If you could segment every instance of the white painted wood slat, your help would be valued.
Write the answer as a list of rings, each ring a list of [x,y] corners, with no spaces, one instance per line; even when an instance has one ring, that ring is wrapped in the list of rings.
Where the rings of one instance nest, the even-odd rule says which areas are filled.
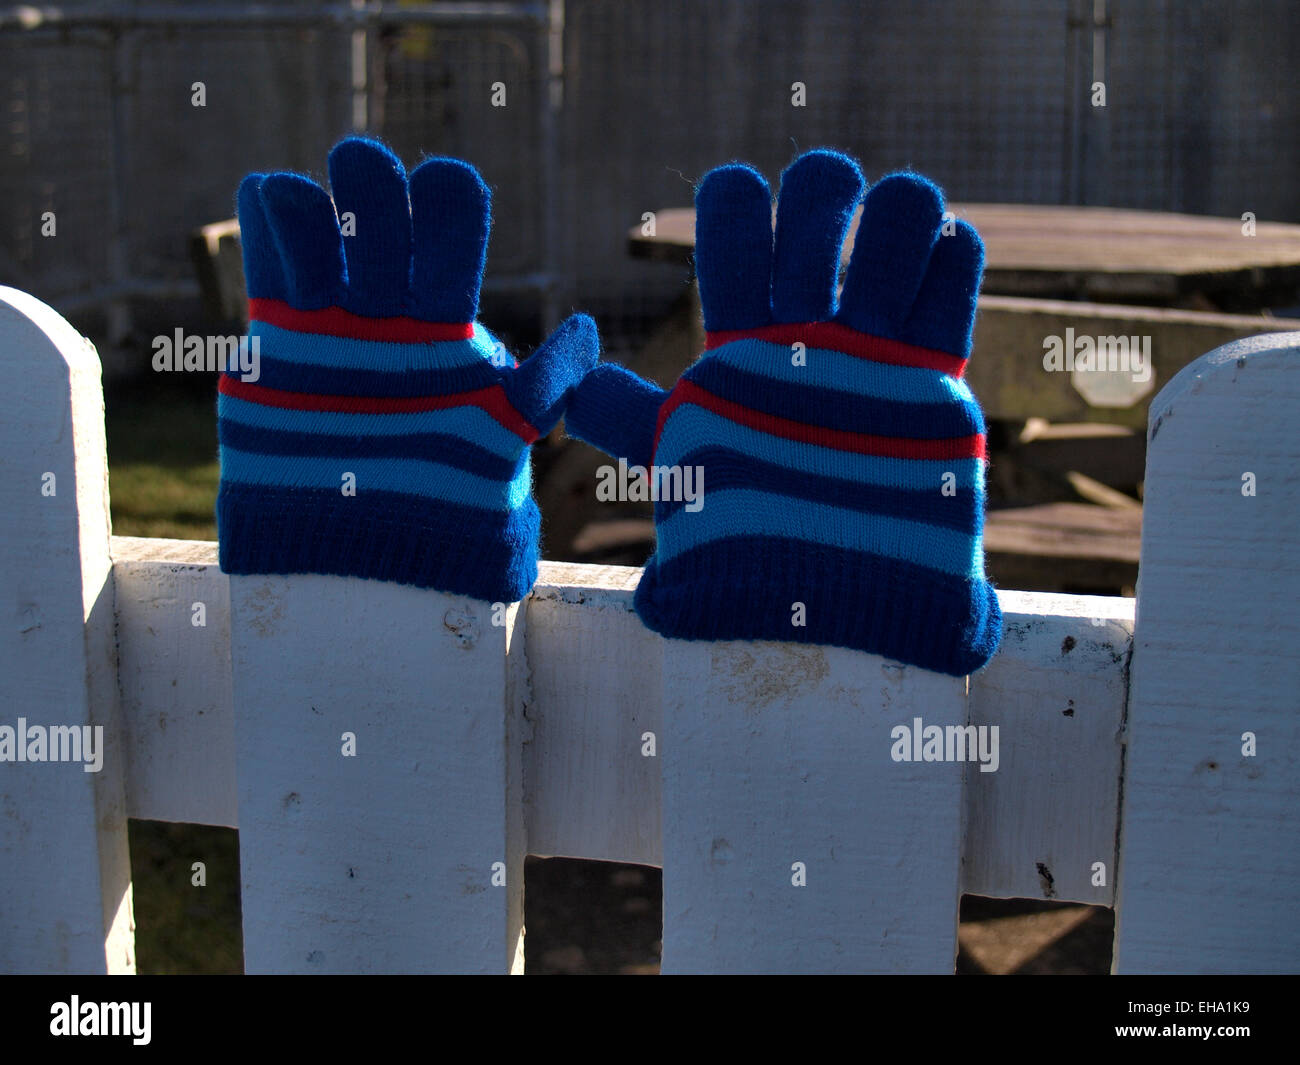
[[[246,972],[505,972],[522,965],[522,796],[519,783],[523,695],[508,669],[522,659],[522,613],[512,605],[502,627],[492,625],[491,604],[384,582],[310,576],[230,578],[233,687]],[[347,734],[355,738],[355,755],[346,755]]]
[[[663,757],[664,929],[663,972],[953,972],[956,948],[963,764],[892,760],[894,727],[966,725],[966,680],[900,665],[872,655],[837,648],[766,642],[703,642],[670,640],[665,643]]]
[[[116,677],[113,591],[102,392],[99,359],[90,344],[48,306],[20,291],[0,287],[0,377],[6,384],[0,428],[0,593],[5,620],[0,633],[0,725],[10,746],[0,771],[0,972],[133,973],[134,935]],[[77,748],[70,733],[60,733],[60,754],[77,760],[51,761],[53,729],[76,729]],[[96,754],[92,761],[80,745],[88,739]],[[29,750],[42,760],[15,761]]]
[[[543,563],[539,580],[527,604],[531,690],[529,716],[535,727],[525,754],[525,788],[529,853],[545,856],[571,856],[661,865],[660,770],[657,748],[661,719],[661,665],[664,640],[642,624],[632,609],[632,596],[641,573],[639,569]]]
[[[1295,972],[1300,966],[1300,689],[1300,401],[1300,335],[1264,335],[1224,345],[1189,365],[1164,387],[1151,405],[1144,521],[1125,774],[1115,966],[1117,972]]]
[[[126,755],[128,813],[134,818],[238,827],[233,703],[231,691],[229,579],[218,569],[216,544],[207,542],[115,537],[112,544],[117,608],[118,657]]]
[[[998,654],[970,681],[971,724],[999,728],[1000,769],[988,773],[967,769],[962,890],[984,896],[1038,898],[1111,905],[1114,892],[1126,675],[1133,628],[1134,600],[1116,597],[1078,596],[1000,590],[1005,633]]]

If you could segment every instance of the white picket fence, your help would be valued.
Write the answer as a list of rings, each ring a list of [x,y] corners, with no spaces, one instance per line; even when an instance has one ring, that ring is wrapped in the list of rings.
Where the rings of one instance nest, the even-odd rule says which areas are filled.
[[[501,972],[522,970],[523,857],[528,853],[650,863],[664,867],[663,971],[953,972],[959,895],[1056,898],[1116,907],[1115,971],[1295,971],[1300,964],[1300,333],[1251,338],[1212,351],[1170,381],[1152,404],[1139,596],[1134,600],[1001,591],[1007,631],[999,655],[968,683],[847,650],[772,643],[667,642],[644,628],[630,608],[637,569],[545,564],[534,594],[496,621],[485,603],[383,583],[319,577],[228,578],[217,569],[215,544],[110,537],[100,366],[91,346],[49,308],[19,291],[0,288],[0,369],[9,385],[0,432],[1,726],[103,726],[102,770],[51,760],[0,763],[0,972],[133,972],[127,817],[239,827],[247,972]],[[921,724],[998,726],[998,769],[983,773],[976,762],[894,761],[894,728]]]

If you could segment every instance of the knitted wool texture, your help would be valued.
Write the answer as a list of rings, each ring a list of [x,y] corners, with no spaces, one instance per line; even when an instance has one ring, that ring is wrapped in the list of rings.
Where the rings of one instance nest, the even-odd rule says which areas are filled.
[[[985,426],[977,402],[961,378],[969,352],[984,253],[976,231],[963,221],[945,223],[941,191],[917,174],[888,175],[868,192],[857,164],[837,152],[815,151],[798,158],[783,174],[773,237],[770,191],[761,174],[735,164],[710,172],[697,191],[696,266],[709,348],[668,393],[613,364],[596,367],[575,392],[565,418],[569,433],[636,465],[702,470],[702,508],[660,498],[655,505],[657,544],[635,595],[636,610],[649,627],[667,636],[691,639],[768,639],[845,646],[947,674],[964,675],[985,665],[1000,641],[1001,616],[995,591],[983,573]],[[857,205],[863,212],[839,301],[836,296],[842,245]]]
[[[217,509],[221,569],[236,574],[320,573],[388,580],[497,602],[525,597],[536,578],[540,514],[531,493],[529,444],[554,426],[573,387],[599,358],[594,324],[584,316],[570,317],[539,351],[519,366],[475,320],[490,223],[490,193],[472,166],[454,159],[429,159],[407,177],[400,161],[379,143],[352,137],[337,145],[328,159],[334,202],[319,185],[294,173],[252,174],[240,184],[238,207],[250,316],[248,342],[259,346],[257,380],[230,369],[221,375],[218,404],[221,472]]]

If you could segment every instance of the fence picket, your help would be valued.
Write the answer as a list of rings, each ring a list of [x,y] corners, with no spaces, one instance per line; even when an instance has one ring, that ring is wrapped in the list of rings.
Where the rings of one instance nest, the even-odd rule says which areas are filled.
[[[1151,404],[1143,537],[1127,733],[1114,970],[1118,972],[1294,972],[1300,959],[1300,933],[1295,886],[1300,877],[1300,708],[1300,451],[1295,426],[1300,413],[1300,337],[1293,333],[1258,336],[1221,346],[1188,366],[1170,381]],[[1255,736],[1255,754],[1245,754],[1247,732]]]
[[[92,346],[52,309],[24,292],[0,287],[0,376],[8,384],[0,433],[0,589],[8,621],[0,630],[0,723],[11,746],[0,766],[0,898],[4,898],[0,943],[0,972],[134,972],[134,931],[118,705],[106,458],[100,364]],[[60,742],[61,754],[79,754],[81,761],[16,761],[31,729],[76,728],[82,743],[88,736],[102,757],[100,770],[87,773],[86,749],[75,750],[69,735]],[[43,759],[53,753],[53,735],[44,732]]]
[[[967,716],[966,681],[838,648],[779,643],[669,641],[664,648],[664,720],[660,748],[663,776],[664,923],[663,972],[952,972],[956,953],[963,764],[893,761],[891,730],[921,717],[925,726],[965,725]],[[806,886],[796,886],[802,868]]]
[[[246,972],[503,972],[522,967],[523,834],[520,777],[523,613],[511,605],[501,626],[493,625],[491,604],[388,583],[310,575],[287,577],[231,576],[232,663]],[[347,754],[347,733],[355,738],[354,754]]]

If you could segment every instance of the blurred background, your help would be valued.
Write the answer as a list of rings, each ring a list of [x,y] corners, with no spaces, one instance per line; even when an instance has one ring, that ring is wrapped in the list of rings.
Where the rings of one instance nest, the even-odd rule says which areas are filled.
[[[1015,206],[986,215],[1005,237],[1003,267],[987,276],[970,379],[990,419],[989,572],[1003,587],[1132,595],[1137,579],[1147,393],[1119,402],[1062,389],[1041,373],[1042,339],[1068,327],[1153,337],[1163,373],[1234,336],[1300,326],[1300,197],[1300,91],[1291,60],[1300,50],[1300,16],[1291,0],[540,0],[536,2],[71,0],[56,6],[0,5],[0,68],[5,102],[0,161],[0,280],[47,301],[94,340],[104,361],[114,533],[213,540],[217,466],[213,377],[150,370],[155,335],[239,333],[244,313],[233,193],[250,170],[295,169],[323,181],[327,150],[349,131],[381,136],[412,167],[426,154],[470,159],[494,190],[494,221],[481,319],[524,355],[571,309],[597,317],[607,357],[670,384],[700,350],[687,215],[669,223],[707,169],[735,158],[755,164],[772,181],[798,152],[825,145],[856,155],[870,179],[907,167],[934,178],[954,204]],[[139,947],[142,971],[239,971],[237,837],[227,829],[132,823]],[[659,917],[658,870],[531,858],[528,876],[529,971],[655,971]],[[1111,912],[1044,900],[965,900],[960,972],[1108,970]],[[537,446],[535,465],[548,559],[640,565],[654,545],[648,505],[595,501],[596,453],[558,432]],[[211,885],[198,903],[186,872],[196,852],[209,861]],[[1246,212],[1261,225],[1250,259],[1233,242]],[[1112,243],[1127,272],[1097,267]],[[1230,220],[1214,230],[1184,215]]]
[[[648,211],[691,203],[692,185],[712,166],[739,157],[774,178],[798,151],[829,144],[858,157],[870,180],[908,166],[935,178],[952,200],[1040,204],[1083,204],[1300,222],[1299,94],[1290,62],[1300,44],[1300,20],[1289,0],[825,0],[554,0],[529,3],[383,3],[361,8],[321,1],[70,0],[55,8],[0,7],[0,58],[7,106],[0,176],[0,272],[64,312],[161,301],[170,323],[200,294],[187,238],[200,225],[231,217],[238,180],[252,170],[294,169],[323,178],[326,153],[339,136],[363,128],[385,139],[411,166],[425,153],[471,159],[494,189],[495,225],[489,255],[489,290],[510,295],[497,317],[556,316],[576,305],[592,312],[615,346],[663,317],[690,275],[628,256],[625,234]],[[1101,28],[1108,107],[1090,107],[1095,33]],[[60,239],[42,241],[38,217],[57,211]],[[807,86],[807,106],[790,106],[792,83]],[[195,81],[206,86],[206,106],[191,104]],[[497,81],[506,87],[505,107],[491,103]]]

